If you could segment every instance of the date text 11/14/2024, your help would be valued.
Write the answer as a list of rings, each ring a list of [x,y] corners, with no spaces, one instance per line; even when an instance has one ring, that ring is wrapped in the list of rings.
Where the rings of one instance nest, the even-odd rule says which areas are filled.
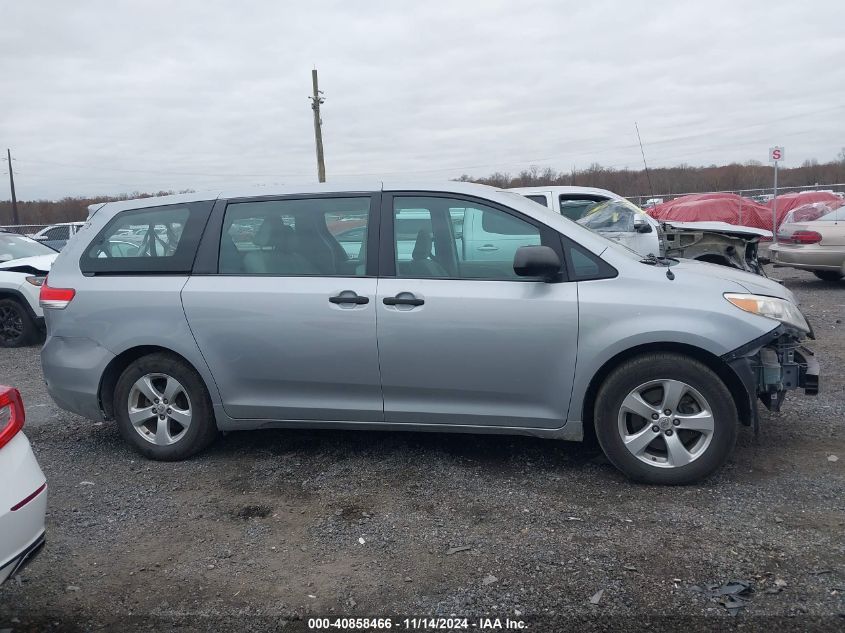
[[[392,629],[403,630],[435,630],[446,631],[469,630],[523,630],[528,628],[528,624],[523,620],[494,617],[483,617],[472,620],[468,618],[452,617],[445,618],[441,617],[381,618],[342,618],[309,618],[308,623],[309,630],[388,630]]]

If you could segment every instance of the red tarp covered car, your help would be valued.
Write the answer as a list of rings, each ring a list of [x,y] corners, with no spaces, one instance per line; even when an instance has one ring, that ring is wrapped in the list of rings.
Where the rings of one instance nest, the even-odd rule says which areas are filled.
[[[752,200],[735,194],[725,193],[712,193],[683,196],[648,209],[646,213],[661,221],[679,221],[688,222],[717,221],[740,226],[746,226],[770,230],[772,229],[771,209]]]

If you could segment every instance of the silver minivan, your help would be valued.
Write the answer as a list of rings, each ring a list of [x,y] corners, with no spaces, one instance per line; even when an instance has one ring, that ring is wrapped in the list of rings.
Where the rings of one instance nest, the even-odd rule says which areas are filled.
[[[149,459],[182,460],[209,445],[220,431],[266,428],[328,428],[520,434],[570,441],[596,436],[609,460],[629,477],[650,483],[685,483],[708,476],[730,456],[740,424],[757,426],[757,401],[776,411],[789,389],[818,390],[818,363],[801,342],[813,333],[789,290],[765,278],[713,264],[641,256],[517,194],[485,186],[451,182],[434,186],[375,182],[351,188],[318,187],[196,194],[109,203],[99,209],[59,255],[41,292],[48,334],[41,358],[48,390],[59,406],[94,420],[115,419],[123,437]],[[131,233],[133,248],[116,248]]]

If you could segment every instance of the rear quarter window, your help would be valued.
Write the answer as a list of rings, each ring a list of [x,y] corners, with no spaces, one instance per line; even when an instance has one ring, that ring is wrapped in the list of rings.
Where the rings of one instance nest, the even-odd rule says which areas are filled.
[[[80,270],[87,274],[133,274],[156,273],[164,274],[189,273],[192,267],[198,244],[214,201],[200,202],[135,209],[118,212],[86,247],[80,260]]]
[[[545,207],[548,207],[548,203],[547,199],[545,195],[526,195],[527,198]]]

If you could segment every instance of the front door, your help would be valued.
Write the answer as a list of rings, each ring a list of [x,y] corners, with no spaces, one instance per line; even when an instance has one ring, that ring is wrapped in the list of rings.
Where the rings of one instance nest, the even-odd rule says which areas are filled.
[[[376,280],[374,262],[368,262],[371,222],[379,196],[349,196],[241,200],[228,202],[222,222],[218,274],[192,276],[182,291],[182,299],[188,322],[219,389],[226,414],[237,419],[382,422],[383,416],[376,337]]]
[[[379,348],[386,422],[408,424],[557,428],[565,424],[574,375],[578,328],[577,291],[576,283],[551,283],[518,277],[513,271],[513,254],[518,246],[544,244],[560,252],[560,237],[547,227],[510,210],[455,196],[384,194],[382,237],[390,241],[391,262],[382,271],[376,300]],[[409,238],[410,221],[414,229],[413,245],[404,244]]]

